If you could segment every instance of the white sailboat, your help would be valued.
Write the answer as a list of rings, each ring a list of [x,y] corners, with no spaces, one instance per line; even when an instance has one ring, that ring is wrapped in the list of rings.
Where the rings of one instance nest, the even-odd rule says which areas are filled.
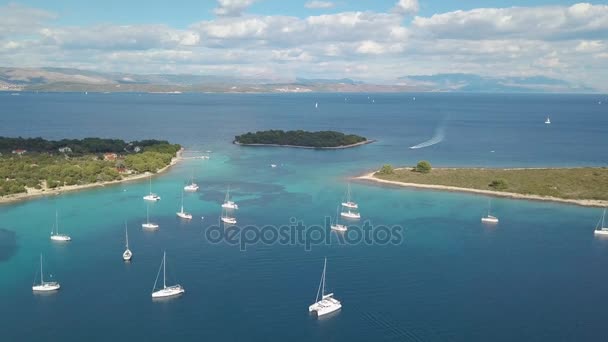
[[[145,223],[142,223],[142,227],[148,229],[158,229],[159,227],[159,225],[155,223],[151,223],[149,220],[149,208],[150,207],[146,206],[147,212],[147,216],[146,214],[147,219]]]
[[[326,269],[327,259],[325,258],[323,271],[315,303],[309,306],[309,312],[315,312],[318,317],[334,312],[338,310],[342,307],[341,302],[333,297],[334,294],[332,293],[325,295],[326,273]]]
[[[545,124],[551,124],[551,121],[549,116],[548,115],[545,121]]]
[[[126,221],[125,223],[125,251],[124,251],[122,256],[124,261],[130,261],[132,257],[132,253],[129,247],[128,233]]]
[[[156,194],[152,192],[151,183],[151,176],[150,174],[149,181],[149,190],[150,188],[149,194],[143,197],[144,200],[149,201],[158,201],[162,198]]]
[[[232,209],[234,210],[239,209],[238,205],[234,202],[229,200],[229,194],[230,188],[228,187],[226,194],[224,203],[222,204],[222,208],[228,209]]]
[[[53,232],[52,230],[50,239],[54,241],[64,242],[71,241],[71,237],[65,234],[60,234],[59,231],[58,218],[58,214],[56,211],[56,218],[55,227],[55,231]]]
[[[184,190],[188,192],[196,192],[199,188],[199,186],[194,181],[194,176],[192,176],[190,184],[184,186]]]
[[[495,224],[499,222],[498,218],[490,214],[491,210],[491,201],[489,201],[488,208],[488,214],[485,216],[481,218],[481,222],[484,223],[486,223]]]
[[[347,191],[346,202],[341,202],[342,206],[348,208],[352,209],[356,209],[358,208],[358,204],[355,202],[351,200],[351,187],[349,182]]]
[[[318,102],[315,103],[315,108],[318,108]]]
[[[185,292],[184,288],[180,284],[169,286],[166,285],[166,251],[163,254],[163,259],[156,278],[153,289],[151,294],[152,298],[164,298],[179,295]],[[160,273],[161,267],[163,271],[163,288],[156,290],[156,286]]]
[[[345,225],[339,223],[339,218],[340,216],[338,215],[339,211],[340,208],[338,206],[337,210],[335,223],[331,225],[331,229],[336,231],[343,232],[347,231],[348,229],[349,228]]]
[[[46,292],[55,291],[60,289],[60,284],[57,282],[46,282],[44,281],[43,270],[43,264],[42,253],[40,256],[40,282],[39,284],[35,284],[32,286],[32,290],[36,292]]]
[[[228,215],[228,210],[226,209],[222,209],[221,221],[228,224],[236,224],[237,222],[236,218]]]
[[[193,215],[184,211],[184,195],[182,191],[181,204],[181,210],[175,214],[182,219],[186,219],[191,220]]]
[[[350,209],[346,211],[347,212],[343,211],[339,214],[343,217],[351,219],[360,219],[360,217],[361,217],[359,212],[351,211]]]
[[[600,220],[596,226],[594,233],[598,235],[608,235],[608,227],[605,226],[605,221],[606,211],[606,207],[603,212],[602,216]]]

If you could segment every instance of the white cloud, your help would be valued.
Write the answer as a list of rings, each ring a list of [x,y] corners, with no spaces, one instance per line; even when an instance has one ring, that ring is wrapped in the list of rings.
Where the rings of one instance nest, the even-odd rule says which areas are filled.
[[[461,10],[434,15],[430,17],[415,17],[412,23],[412,29],[422,35],[428,37],[446,38],[485,39],[512,37],[539,39],[562,39],[608,37],[608,5],[593,5],[585,3],[580,3],[569,7],[559,6],[498,8],[482,8],[465,11]]]
[[[255,0],[217,0],[219,6],[214,9],[214,13],[219,16],[225,16],[232,17],[239,16],[249,7],[253,4]]]
[[[9,3],[8,5],[0,6],[0,38],[5,36],[23,34],[28,34],[34,32],[42,27],[48,22],[56,18],[56,14],[40,9],[28,7],[13,3]]]
[[[314,1],[309,1],[305,3],[305,7],[311,9],[322,9],[331,8],[335,6],[334,2],[326,1],[312,0]]]
[[[419,5],[418,0],[399,0],[395,5],[393,9],[394,12],[402,14],[414,14],[418,12],[419,10]]]
[[[596,52],[604,50],[605,46],[601,41],[595,40],[593,41],[582,41],[576,46],[575,50],[581,52]]]

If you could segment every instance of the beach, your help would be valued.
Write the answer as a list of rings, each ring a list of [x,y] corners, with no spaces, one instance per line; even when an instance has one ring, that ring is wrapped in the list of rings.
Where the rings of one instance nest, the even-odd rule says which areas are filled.
[[[67,192],[71,192],[113,185],[145,179],[151,176],[155,176],[163,173],[184,159],[182,156],[184,149],[179,150],[168,165],[160,169],[155,173],[146,172],[146,173],[122,176],[124,177],[119,180],[100,182],[78,185],[71,185],[59,187],[52,189],[41,189],[27,188],[27,192],[9,195],[0,197],[0,205],[12,203],[45,196],[55,196]]]
[[[441,185],[410,183],[380,179],[374,176],[377,171],[358,176],[352,179],[367,181],[376,183],[423,189],[428,189],[432,190],[456,192],[465,192],[485,195],[499,197],[528,200],[557,202],[571,204],[588,207],[604,207],[608,206],[608,201],[584,199],[566,199],[548,196],[531,195],[507,192],[496,191],[476,189],[458,187]]]

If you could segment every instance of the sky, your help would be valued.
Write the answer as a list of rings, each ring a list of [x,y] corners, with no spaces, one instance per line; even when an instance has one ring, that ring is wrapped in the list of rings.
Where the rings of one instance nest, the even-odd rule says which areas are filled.
[[[66,67],[108,72],[220,75],[278,80],[292,80],[299,77],[332,79],[347,78],[378,83],[396,83],[401,76],[446,73],[469,73],[492,77],[548,76],[607,91],[608,67],[608,3],[546,0],[184,0],[163,1],[125,0],[88,1],[77,0],[23,0],[14,2],[0,1],[0,67]]]

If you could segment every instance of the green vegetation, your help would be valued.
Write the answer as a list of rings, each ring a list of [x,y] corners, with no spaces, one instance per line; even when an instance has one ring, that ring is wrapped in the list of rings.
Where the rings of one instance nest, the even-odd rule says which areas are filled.
[[[448,168],[433,169],[430,173],[415,172],[411,168],[395,170],[393,174],[376,173],[375,177],[387,180],[408,183],[450,186],[473,189],[488,190],[530,195],[549,196],[566,199],[608,200],[608,168],[564,168],[542,169],[497,169],[463,168],[454,169]]]
[[[388,164],[386,164],[382,166],[382,167],[378,172],[378,174],[386,175],[390,175],[394,173],[394,169],[392,165]]]
[[[351,145],[368,141],[365,137],[354,135],[347,135],[343,133],[332,131],[309,132],[301,130],[293,131],[270,130],[266,131],[261,131],[253,133],[250,132],[242,135],[235,136],[235,142],[241,144],[287,145],[293,146],[319,148],[338,147]]]
[[[423,173],[427,173],[431,172],[432,168],[430,163],[428,161],[424,160],[423,161],[419,161],[414,170],[417,172]]]
[[[115,139],[88,138],[80,140],[71,140],[49,141],[39,138],[28,139],[0,137],[0,196],[11,194],[26,192],[26,187],[38,189],[50,189],[67,185],[81,185],[122,179],[123,175],[147,172],[154,172],[170,164],[172,158],[181,147],[164,141],[152,140],[137,141],[129,143]],[[12,153],[18,150],[26,150],[22,154]],[[104,158],[105,153],[111,154]]]

